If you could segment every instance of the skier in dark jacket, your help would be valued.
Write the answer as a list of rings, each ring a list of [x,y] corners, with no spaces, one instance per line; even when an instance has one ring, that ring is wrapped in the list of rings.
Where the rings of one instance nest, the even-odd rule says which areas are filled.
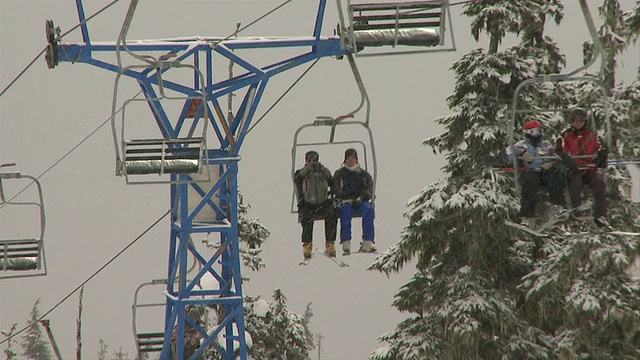
[[[373,193],[373,181],[370,174],[359,166],[357,151],[352,148],[345,150],[344,161],[342,167],[335,172],[333,178],[334,189],[334,194],[339,203],[338,212],[340,219],[340,240],[344,254],[349,254],[351,250],[351,227],[352,219],[356,212],[362,216],[362,237],[363,241],[359,251],[366,252],[375,252],[374,243],[375,232],[374,225],[374,208],[371,202]]]
[[[566,184],[566,178],[558,166],[558,161],[554,158],[553,147],[548,141],[543,140],[543,133],[542,124],[536,120],[532,120],[525,123],[523,130],[525,138],[513,145],[513,148],[509,147],[502,151],[501,155],[504,160],[511,161],[516,157],[521,171],[519,179],[521,187],[521,194],[519,215],[522,219],[522,225],[535,227],[535,214],[537,199],[537,193],[541,185],[546,186],[551,202],[555,205],[564,206],[564,192]]]
[[[563,141],[563,147],[558,149],[565,152],[571,156],[575,162],[573,167],[574,171],[570,172],[569,177],[569,182],[571,202],[571,207],[576,208],[582,204],[582,186],[587,183],[593,192],[594,198],[593,216],[595,225],[602,228],[611,228],[606,219],[607,209],[606,189],[604,179],[602,173],[598,170],[606,166],[608,154],[607,148],[601,145],[596,135],[587,128],[586,121],[588,114],[584,109],[576,108],[569,113],[569,120],[571,124],[571,128],[564,132]]]

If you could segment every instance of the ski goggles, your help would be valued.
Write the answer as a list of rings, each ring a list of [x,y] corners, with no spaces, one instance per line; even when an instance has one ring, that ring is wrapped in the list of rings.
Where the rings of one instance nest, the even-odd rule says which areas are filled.
[[[531,128],[530,129],[526,129],[525,128],[524,133],[532,136],[539,136],[543,134],[543,129],[541,128]]]

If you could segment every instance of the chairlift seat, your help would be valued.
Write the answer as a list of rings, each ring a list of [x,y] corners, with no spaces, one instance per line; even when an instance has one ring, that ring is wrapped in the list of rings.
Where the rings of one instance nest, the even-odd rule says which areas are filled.
[[[163,350],[164,336],[164,332],[155,332],[153,333],[142,333],[136,334],[136,339],[138,343],[138,348],[141,353],[155,352],[159,352]]]
[[[368,46],[394,46],[398,45],[431,47],[443,44],[445,26],[445,16],[447,1],[421,1],[419,2],[405,2],[383,3],[351,4],[350,9],[352,22],[352,31],[356,47],[360,48]]]
[[[23,271],[38,270],[42,269],[42,239],[17,239],[15,240],[4,240],[0,241],[0,269],[5,272],[8,271]]]
[[[203,138],[184,138],[182,139],[157,139],[127,140],[124,144],[124,169],[126,174],[135,174],[139,175],[148,174],[199,173],[202,168],[204,150]]]

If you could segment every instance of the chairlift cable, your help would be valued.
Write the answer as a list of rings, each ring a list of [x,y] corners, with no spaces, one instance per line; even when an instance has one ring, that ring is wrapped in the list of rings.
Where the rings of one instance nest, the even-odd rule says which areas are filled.
[[[47,44],[29,63],[0,93],[0,97],[2,97],[27,70],[38,60],[43,53],[45,53],[48,45]],[[88,17],[84,20],[60,35],[56,40],[60,40],[71,32],[83,25],[87,23],[87,22],[103,12],[116,3],[121,0],[114,0],[95,13]],[[278,10],[293,0],[286,0],[285,2],[279,5],[248,24],[237,31],[238,32],[245,30],[254,24]],[[231,34],[220,41],[228,40],[235,34]]]
[[[168,215],[170,214],[170,210],[169,209],[134,239],[91,275],[84,281],[51,308],[44,313],[37,319],[33,322],[23,327],[23,328],[0,341],[0,345],[8,341],[28,329],[32,326],[37,324],[73,295],[73,294],[79,290],[119,257],[158,224]]]
[[[0,93],[0,98],[12,86],[23,74],[39,59],[42,54],[46,52],[48,46],[47,44],[31,61]],[[84,24],[120,0],[114,0],[109,4],[104,7],[97,12],[59,36],[57,40],[61,39],[72,31],[76,29]]]
[[[51,165],[43,172],[35,178],[38,180],[51,170],[78,148],[91,137],[101,128],[111,120],[111,116],[110,116],[105,120],[96,128],[86,136],[77,144],[64,154],[61,158],[56,161]],[[31,182],[21,190],[18,192],[10,199],[6,202],[0,205],[0,210],[4,207],[6,203],[10,202],[21,194],[29,188],[34,182]],[[138,97],[143,91],[139,91],[133,98]],[[121,111],[122,111],[122,107],[116,111],[116,114]]]
[[[237,36],[237,34],[245,30],[263,19],[275,12],[289,3],[294,0],[286,0],[286,1],[264,14],[249,23],[245,26],[235,30],[234,33],[233,33],[218,41],[217,42],[217,43],[228,40],[232,37]]]
[[[30,62],[6,87],[0,93],[0,97],[2,97],[7,90],[25,73],[40,57],[46,51],[47,47],[46,45]]]
[[[291,85],[265,112],[247,131],[247,134],[266,116],[296,85],[317,63],[321,59],[317,58],[294,82]]]

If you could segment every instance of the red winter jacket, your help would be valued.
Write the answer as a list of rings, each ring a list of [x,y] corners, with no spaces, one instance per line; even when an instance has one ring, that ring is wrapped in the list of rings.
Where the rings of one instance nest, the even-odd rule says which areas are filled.
[[[595,155],[600,148],[600,145],[595,134],[585,128],[579,130],[571,129],[566,132],[564,136],[564,150],[566,152],[574,157],[578,166],[585,165],[593,165],[595,161],[595,157],[576,157],[583,155]],[[598,170],[595,168],[590,168],[587,170]]]

